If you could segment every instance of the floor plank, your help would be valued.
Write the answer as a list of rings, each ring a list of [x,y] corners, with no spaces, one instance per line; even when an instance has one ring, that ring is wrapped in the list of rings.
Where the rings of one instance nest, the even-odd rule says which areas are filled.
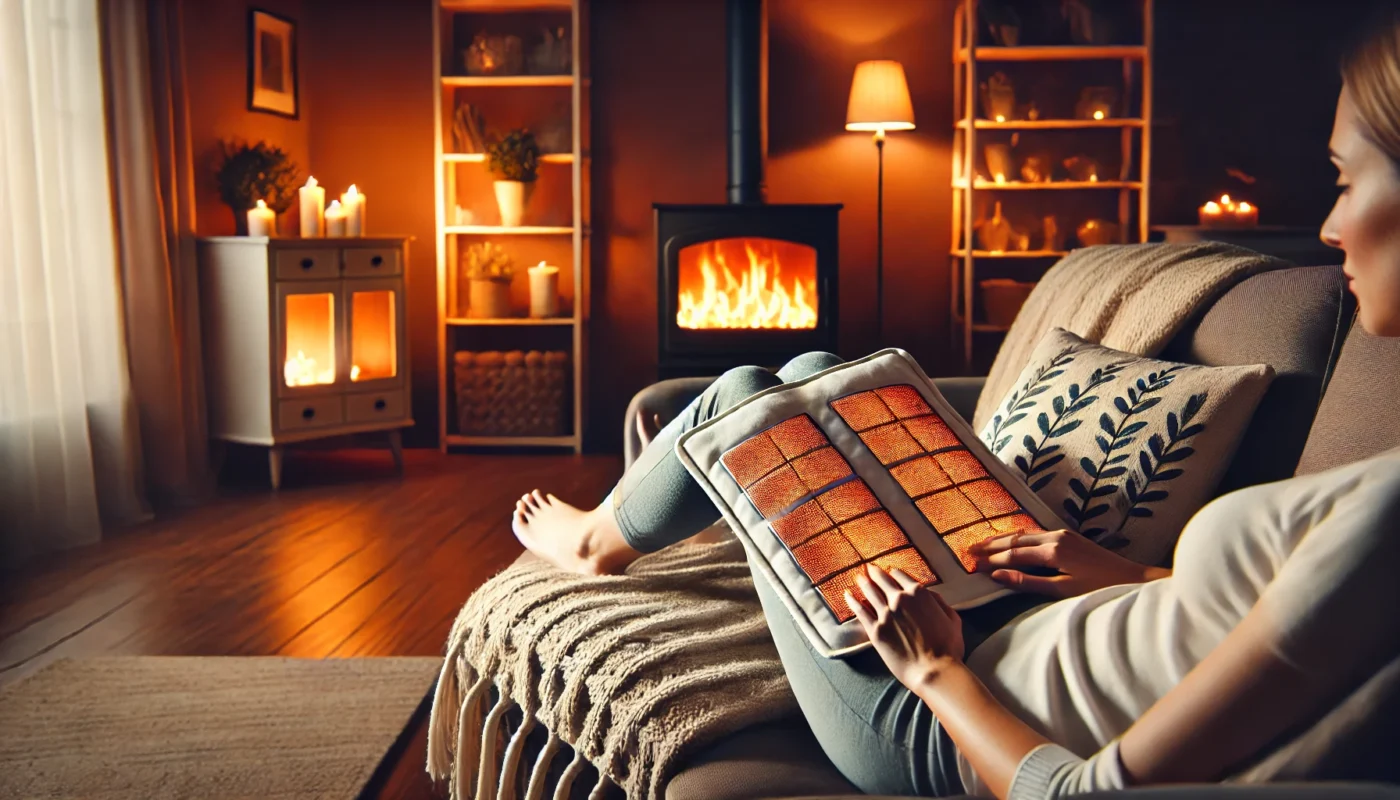
[[[509,530],[509,514],[517,497],[537,487],[579,504],[598,503],[621,472],[620,459],[608,456],[536,455],[443,455],[429,451],[407,451],[405,476],[393,476],[381,451],[310,452],[289,455],[282,491],[274,493],[254,482],[224,488],[213,501],[113,535],[99,545],[62,554],[0,577],[0,686],[20,679],[59,658],[104,655],[284,655],[309,658],[440,654],[453,617],[472,591],[522,552]],[[424,731],[415,729],[411,745],[380,796],[431,797],[422,769]]]

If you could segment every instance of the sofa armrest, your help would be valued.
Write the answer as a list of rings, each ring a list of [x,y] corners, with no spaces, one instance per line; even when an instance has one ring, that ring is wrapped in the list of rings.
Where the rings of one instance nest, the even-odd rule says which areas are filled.
[[[953,408],[970,424],[986,380],[985,376],[977,377],[952,377],[934,378],[933,382],[935,386]]]
[[[679,414],[682,409],[714,382],[715,377],[699,377],[664,380],[651,385],[638,392],[630,401],[623,424],[625,464],[629,468],[643,448],[637,431],[636,422],[640,413],[658,414],[663,425]]]

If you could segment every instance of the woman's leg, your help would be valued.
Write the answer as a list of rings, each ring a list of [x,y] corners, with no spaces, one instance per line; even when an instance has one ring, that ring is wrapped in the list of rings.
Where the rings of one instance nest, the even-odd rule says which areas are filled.
[[[657,433],[604,502],[588,512],[536,491],[519,500],[512,525],[517,537],[527,548],[562,568],[585,573],[618,572],[639,555],[691,537],[714,522],[718,514],[712,502],[679,461],[673,447],[683,433],[720,414],[758,392],[786,382],[797,381],[842,362],[838,357],[825,353],[807,353],[792,360],[775,374],[758,367],[741,367],[726,372]]]

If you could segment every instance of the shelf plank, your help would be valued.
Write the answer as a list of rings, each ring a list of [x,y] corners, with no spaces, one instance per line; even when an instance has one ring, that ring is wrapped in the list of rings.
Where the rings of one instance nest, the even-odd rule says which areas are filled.
[[[1003,191],[1077,190],[1110,189],[1142,189],[1142,183],[1134,181],[1056,181],[1036,183],[1014,181],[1001,183],[979,179],[973,183],[973,188],[980,191],[992,190]],[[953,189],[967,189],[966,181],[954,181]]]
[[[521,226],[511,227],[480,225],[449,225],[442,228],[446,234],[475,235],[570,235],[574,232],[574,228],[570,226]]]
[[[576,436],[485,436],[449,434],[445,437],[446,446],[518,447],[576,447]]]
[[[1064,119],[1026,120],[1009,120],[1001,122],[987,119],[975,119],[972,126],[979,130],[1063,130],[1141,128],[1146,124],[1142,118],[1109,118],[1101,120]],[[967,129],[967,119],[955,121],[954,127]]]
[[[569,75],[519,75],[515,76],[442,76],[442,86],[455,88],[466,87],[568,87],[573,85],[573,77]]]
[[[1040,250],[994,252],[994,251],[974,250],[972,254],[974,258],[998,259],[1007,258],[1058,258],[1067,255],[1069,251]],[[962,258],[966,256],[966,251],[954,249],[950,254],[955,257]]]
[[[441,0],[441,10],[454,12],[497,13],[526,12],[533,11],[567,12],[572,9],[571,0]]]
[[[1147,47],[1139,45],[1119,46],[1056,46],[976,47],[972,53],[978,61],[1000,61],[1005,62],[1107,60],[1131,59],[1146,60]],[[964,48],[955,53],[956,63],[966,63],[968,59],[968,49]]]
[[[451,163],[486,163],[486,153],[444,153],[442,157],[444,162]],[[573,153],[548,153],[540,155],[539,160],[542,163],[569,164],[573,163],[574,159]]]
[[[487,319],[479,318],[449,317],[444,319],[446,325],[455,327],[492,326],[548,326],[552,327],[571,326],[575,323],[574,317],[561,317],[541,319],[525,318],[493,318]]]

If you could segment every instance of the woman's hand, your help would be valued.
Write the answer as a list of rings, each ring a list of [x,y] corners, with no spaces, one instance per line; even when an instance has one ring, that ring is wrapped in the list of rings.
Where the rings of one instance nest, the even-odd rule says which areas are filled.
[[[968,550],[978,563],[978,571],[989,572],[992,579],[1009,588],[1061,598],[1076,596],[1109,586],[1146,582],[1170,575],[1169,570],[1141,565],[1120,556],[1071,531],[1057,530],[1047,532],[1019,533],[998,537],[974,545]],[[1048,576],[1031,574],[1021,571],[1025,567],[1057,570],[1060,574]]]
[[[844,598],[894,677],[911,690],[931,679],[947,664],[961,662],[964,654],[964,644],[959,616],[936,592],[923,588],[911,576],[896,568],[890,574],[875,565],[867,565],[868,576],[860,575],[857,580],[866,599],[863,603],[847,590]]]

